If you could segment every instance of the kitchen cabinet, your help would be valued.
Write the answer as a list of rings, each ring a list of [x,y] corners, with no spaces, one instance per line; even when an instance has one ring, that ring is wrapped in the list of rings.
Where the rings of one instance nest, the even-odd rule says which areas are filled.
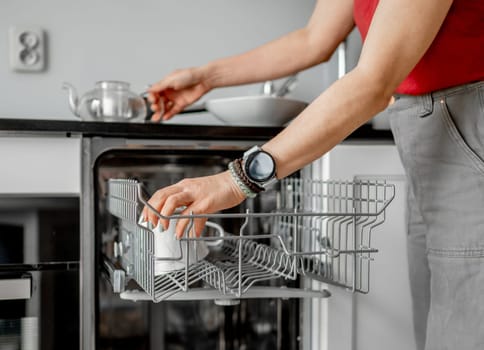
[[[372,236],[372,246],[378,249],[371,264],[370,281],[370,289],[368,294],[353,293],[337,287],[328,286],[332,295],[328,300],[318,301],[313,306],[313,315],[320,313],[314,324],[313,331],[320,329],[324,330],[312,336],[313,343],[321,345],[310,347],[316,349],[361,350],[365,349],[382,350],[386,349],[407,350],[415,348],[412,324],[410,290],[408,278],[405,217],[406,187],[404,171],[394,144],[353,144],[349,143],[338,146],[321,159],[322,176],[327,178],[352,180],[357,179],[386,180],[395,185],[395,197],[386,212],[385,222],[374,230]]]
[[[79,199],[80,191],[80,137],[67,137],[67,133],[48,134],[6,133],[0,135],[0,159],[1,163],[0,190],[0,349],[62,349],[79,347],[79,243],[80,221]]]
[[[12,194],[55,194],[80,195],[80,137],[66,137],[65,134],[44,136],[39,134],[34,136],[20,135],[0,137],[0,156],[2,171],[0,185],[0,191],[1,195]]]

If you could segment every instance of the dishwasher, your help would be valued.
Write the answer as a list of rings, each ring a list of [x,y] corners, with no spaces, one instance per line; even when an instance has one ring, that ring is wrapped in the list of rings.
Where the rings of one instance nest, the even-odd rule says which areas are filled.
[[[155,232],[140,223],[141,212],[152,194],[158,189],[186,178],[209,175],[225,170],[229,162],[257,143],[262,144],[261,139],[233,139],[221,137],[162,140],[145,138],[103,137],[83,137],[83,189],[82,208],[81,267],[81,349],[310,349],[307,340],[310,330],[305,301],[332,297],[326,285],[335,285],[354,293],[368,293],[370,288],[370,266],[378,251],[372,244],[372,230],[385,222],[385,211],[395,195],[395,187],[383,180],[360,179],[353,181],[323,180],[318,161],[272,186],[256,198],[247,200],[237,207],[210,215],[174,215],[172,219],[183,218],[190,220],[189,229],[196,218],[206,218],[212,223],[198,239],[187,232],[178,242],[188,250],[194,245],[205,244],[210,252],[205,258],[190,263],[188,258],[181,269],[162,274],[155,273],[157,263],[168,258],[155,256]],[[183,260],[182,256],[173,259]]]

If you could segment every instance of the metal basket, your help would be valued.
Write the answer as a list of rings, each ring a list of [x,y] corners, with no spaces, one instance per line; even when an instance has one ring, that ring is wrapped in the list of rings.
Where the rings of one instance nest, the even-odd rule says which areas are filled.
[[[259,286],[260,282],[276,279],[294,280],[302,276],[341,286],[356,292],[367,293],[369,289],[370,263],[377,249],[371,247],[371,233],[374,228],[384,222],[386,208],[394,197],[395,190],[393,185],[382,182],[359,181],[355,182],[319,181],[289,178],[282,181],[277,210],[269,213],[243,213],[196,215],[175,215],[169,218],[189,218],[192,222],[196,218],[242,218],[243,222],[237,234],[212,237],[189,238],[186,234],[179,244],[187,244],[191,241],[205,241],[218,242],[218,248],[202,260],[192,265],[187,259],[184,269],[157,276],[154,274],[156,261],[164,259],[154,256],[154,232],[138,224],[140,210],[149,205],[143,197],[141,184],[134,180],[118,179],[109,179],[107,204],[109,212],[120,221],[120,240],[116,245],[116,253],[128,279],[134,279],[144,292],[123,291],[124,295],[132,299],[147,299],[156,302],[168,299],[215,299],[220,302],[252,297],[328,297],[328,290],[303,290],[295,288]],[[272,221],[271,234],[247,234],[247,228],[249,221],[267,217]],[[193,288],[200,280],[204,282],[205,288]],[[260,243],[260,239],[271,240],[271,246]]]

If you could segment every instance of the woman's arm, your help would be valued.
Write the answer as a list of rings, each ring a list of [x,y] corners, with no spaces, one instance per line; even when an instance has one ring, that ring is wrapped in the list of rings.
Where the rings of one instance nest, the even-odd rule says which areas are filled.
[[[213,61],[203,66],[177,70],[151,86],[149,90],[149,99],[151,103],[151,109],[155,112],[152,117],[153,121],[169,119],[197,100],[212,89],[219,87],[237,85],[275,79],[286,76],[328,60],[339,44],[348,34],[354,26],[352,12],[353,0],[319,0],[306,27],[288,34],[280,38],[245,53]]]
[[[262,147],[276,159],[278,178],[283,178],[318,158],[340,142],[353,131],[386,107],[395,89],[422,57],[436,36],[452,3],[452,0],[380,0],[370,27],[357,67],[325,91],[286,128],[274,138]],[[231,178],[228,171],[211,176],[185,180],[156,192],[150,200],[150,204],[164,215],[171,215],[176,207],[186,206],[185,213],[211,213],[237,205],[244,199],[244,195]],[[179,220],[176,230],[178,237],[182,234],[189,221]],[[154,224],[159,220],[155,215],[145,210],[145,214]],[[196,233],[200,234],[204,222],[200,221],[196,225]],[[336,3],[341,0],[331,0]]]
[[[323,155],[340,142],[352,132],[386,107],[394,91],[418,62],[431,44],[438,32],[452,3],[452,0],[380,0],[375,13],[356,68],[335,83],[323,93],[285,129],[262,148],[272,154],[277,164],[277,177],[283,178]]]
[[[199,69],[207,76],[208,83],[212,88],[250,83],[274,79],[290,75],[328,60],[341,42],[345,39],[354,26],[353,17],[353,0],[319,0],[316,5],[308,24],[303,28],[290,33],[278,39],[242,54],[213,61]]]

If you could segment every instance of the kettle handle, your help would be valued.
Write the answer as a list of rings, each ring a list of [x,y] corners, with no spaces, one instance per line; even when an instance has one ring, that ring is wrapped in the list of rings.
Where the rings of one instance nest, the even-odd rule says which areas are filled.
[[[80,119],[82,119],[81,118],[78,112],[78,99],[77,92],[73,85],[67,82],[63,82],[62,87],[62,89],[67,90],[69,94],[69,106],[74,115]]]

